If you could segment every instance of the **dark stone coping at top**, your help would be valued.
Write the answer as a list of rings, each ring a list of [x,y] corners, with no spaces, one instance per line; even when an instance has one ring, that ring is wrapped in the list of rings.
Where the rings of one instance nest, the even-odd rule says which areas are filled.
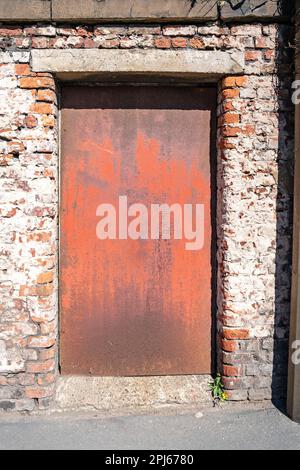
[[[288,0],[0,0],[0,22],[87,22],[91,23],[100,22],[145,22],[149,23],[158,22],[204,22],[220,20],[224,22],[235,21],[251,22],[260,20],[265,21],[279,21],[283,19],[288,20],[292,19],[294,14],[294,0]]]

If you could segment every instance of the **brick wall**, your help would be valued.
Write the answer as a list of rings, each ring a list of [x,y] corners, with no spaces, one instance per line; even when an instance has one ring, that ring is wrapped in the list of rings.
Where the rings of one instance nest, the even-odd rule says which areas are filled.
[[[34,48],[140,48],[218,50],[244,51],[246,60],[245,75],[236,77],[225,77],[219,84],[217,177],[217,218],[218,252],[217,256],[218,356],[226,387],[232,400],[284,398],[286,385],[290,284],[293,141],[293,111],[290,94],[293,71],[291,50],[288,45],[293,33],[291,26],[280,24],[234,24],[220,27],[217,23],[204,25],[58,25],[0,25],[0,199],[0,277],[0,409],[32,410],[36,405],[44,408],[55,394],[55,385],[58,372],[58,282],[57,278],[58,192],[58,136],[57,99],[59,85],[50,73],[32,73],[30,66],[30,50]]]

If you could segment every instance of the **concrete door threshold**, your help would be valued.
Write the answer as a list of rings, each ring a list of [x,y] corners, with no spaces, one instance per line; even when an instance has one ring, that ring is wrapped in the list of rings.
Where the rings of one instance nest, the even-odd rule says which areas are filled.
[[[59,378],[54,409],[63,411],[67,410],[71,411],[86,410],[113,410],[131,408],[152,408],[165,407],[175,405],[181,405],[192,406],[211,402],[211,397],[208,388],[208,384],[212,378],[208,375],[191,375],[187,376],[164,376],[142,377],[79,377],[75,376]]]

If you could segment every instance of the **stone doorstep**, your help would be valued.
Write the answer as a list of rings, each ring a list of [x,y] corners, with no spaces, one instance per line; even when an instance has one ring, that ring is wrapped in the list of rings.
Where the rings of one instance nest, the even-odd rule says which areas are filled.
[[[212,376],[206,375],[190,375],[188,376],[158,376],[136,377],[78,377],[72,376],[59,378],[56,393],[56,398],[51,408],[52,411],[59,410],[110,410],[140,408],[155,408],[166,407],[174,405],[183,405],[187,406],[206,405],[212,402],[208,386]]]

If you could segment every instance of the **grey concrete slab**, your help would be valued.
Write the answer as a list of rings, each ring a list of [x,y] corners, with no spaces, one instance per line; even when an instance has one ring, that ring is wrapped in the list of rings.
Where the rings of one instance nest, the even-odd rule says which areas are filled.
[[[110,450],[167,449],[195,450],[200,449],[232,449],[237,450],[250,449],[291,450],[295,449],[300,450],[300,426],[294,423],[275,408],[262,409],[242,407],[232,407],[228,405],[224,409],[214,408],[196,409],[182,412],[180,407],[169,411],[153,411],[140,415],[134,414],[106,416],[97,413],[80,415],[68,414],[49,416],[22,417],[14,415],[0,415],[0,449],[106,449]]]
[[[204,76],[209,75],[220,76],[243,73],[245,64],[243,53],[239,52],[205,51],[189,50],[181,51],[169,50],[165,51],[152,49],[122,50],[88,49],[83,50],[75,49],[56,50],[48,49],[41,50],[32,50],[31,55],[32,70],[36,72],[69,73],[79,72],[84,73],[98,72],[101,73],[139,73],[148,74],[191,75]]]

